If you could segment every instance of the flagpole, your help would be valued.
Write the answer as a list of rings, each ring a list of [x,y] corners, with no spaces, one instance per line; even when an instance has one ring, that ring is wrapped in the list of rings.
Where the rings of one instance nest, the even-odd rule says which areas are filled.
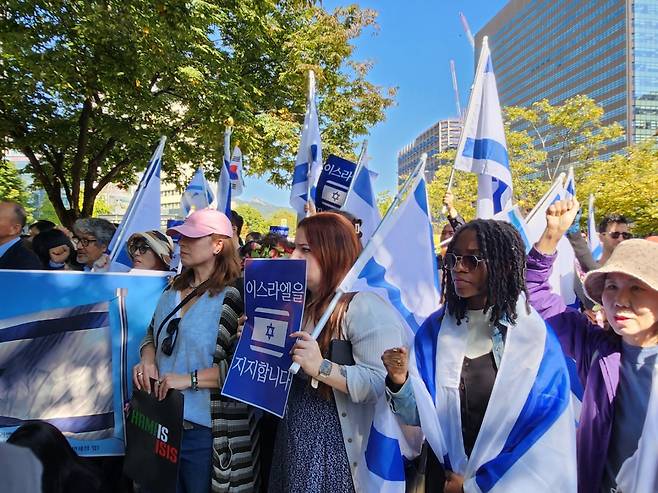
[[[307,161],[308,165],[307,174],[307,204],[306,217],[309,217],[311,214],[311,196],[310,194],[312,185],[311,184],[311,179],[312,175],[311,171],[312,163],[312,159],[310,147],[306,149],[307,157]],[[307,107],[310,107],[311,103],[311,98],[315,98],[315,78],[313,70],[309,70],[309,80],[307,102]]]
[[[140,182],[133,198],[129,206],[130,207],[126,215],[122,220],[123,225],[126,226],[135,214],[136,210],[136,204],[138,204],[143,194],[146,187],[145,184],[143,187],[143,181],[146,177],[152,163],[149,160],[149,163]],[[119,254],[126,235],[127,228],[122,227],[117,240],[114,245],[114,250],[110,252],[109,263],[115,261]],[[163,134],[153,155],[162,157],[167,137]]]
[[[207,181],[205,178],[205,174],[203,171],[203,169],[201,165],[200,167],[202,171],[203,185],[203,189],[204,197],[206,204],[206,208],[210,208],[210,203],[208,202],[208,198]]]
[[[407,179],[401,188],[386,214],[370,238],[374,238],[376,234],[385,220],[395,208],[410,185],[420,172],[424,171],[427,158],[427,154],[423,152],[418,164],[412,173]],[[337,304],[344,292],[338,287],[328,306],[311,333],[311,337],[315,340],[320,334],[334,310]],[[289,369],[290,373],[295,374],[299,371],[300,367],[298,363],[293,362]]]

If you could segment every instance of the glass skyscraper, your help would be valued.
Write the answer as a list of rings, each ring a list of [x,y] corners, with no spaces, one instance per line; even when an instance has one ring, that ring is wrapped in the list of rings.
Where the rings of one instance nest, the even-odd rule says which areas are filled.
[[[489,37],[500,98],[502,106],[527,106],[546,97],[552,105],[559,104],[571,97],[579,94],[591,96],[605,111],[603,124],[618,122],[624,129],[626,136],[608,142],[603,157],[619,150],[629,144],[654,136],[658,128],[658,0],[511,0],[475,37],[479,48],[484,35]],[[550,155],[557,147],[549,142],[547,146]]]

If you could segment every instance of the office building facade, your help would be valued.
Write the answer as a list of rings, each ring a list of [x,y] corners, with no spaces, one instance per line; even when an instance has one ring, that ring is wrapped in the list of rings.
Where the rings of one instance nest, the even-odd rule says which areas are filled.
[[[398,152],[397,160],[398,164],[398,177],[399,181],[412,172],[418,163],[420,158],[423,153],[427,153],[428,157],[426,170],[431,177],[438,167],[442,164],[437,156],[438,153],[457,147],[462,127],[462,123],[457,119],[446,119],[439,121],[423,132],[410,143]]]
[[[502,106],[529,106],[534,102],[547,98],[551,104],[557,105],[576,95],[588,95],[604,108],[603,125],[617,122],[624,128],[625,136],[607,142],[602,157],[606,157],[632,143],[636,143],[655,135],[658,128],[658,0],[512,0],[476,34],[476,46],[480,48],[484,35],[488,36]],[[557,155],[557,145],[548,141],[549,160]],[[526,129],[522,124],[516,129]],[[568,158],[562,163],[569,164]]]

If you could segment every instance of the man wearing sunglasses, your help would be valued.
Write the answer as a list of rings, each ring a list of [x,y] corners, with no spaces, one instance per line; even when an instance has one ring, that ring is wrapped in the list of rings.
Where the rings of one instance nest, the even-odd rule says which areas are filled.
[[[605,264],[612,254],[614,250],[621,242],[633,238],[629,230],[630,222],[624,215],[610,215],[603,218],[599,224],[598,230],[603,249],[603,253],[599,261],[600,266]]]

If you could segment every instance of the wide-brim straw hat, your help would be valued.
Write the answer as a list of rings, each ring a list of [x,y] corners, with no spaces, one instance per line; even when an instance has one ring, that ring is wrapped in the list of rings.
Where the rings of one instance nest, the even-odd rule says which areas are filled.
[[[598,304],[602,304],[602,294],[606,276],[611,273],[622,273],[633,277],[645,283],[654,291],[658,291],[658,244],[644,239],[630,239],[619,244],[603,267],[589,272],[586,276],[584,282],[585,291],[588,297]]]

